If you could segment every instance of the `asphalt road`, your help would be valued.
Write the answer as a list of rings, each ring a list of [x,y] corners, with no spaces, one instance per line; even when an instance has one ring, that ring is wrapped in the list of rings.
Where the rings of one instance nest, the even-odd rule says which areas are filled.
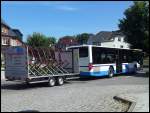
[[[122,110],[121,105],[117,102],[113,100],[113,96],[120,94],[147,92],[149,91],[149,77],[144,74],[145,73],[139,73],[141,74],[131,75],[122,75],[116,76],[112,78],[87,79],[79,80],[81,79],[75,79],[67,81],[63,86],[47,87],[43,84],[34,84],[30,86],[28,86],[24,84],[12,82],[5,81],[1,81],[1,111],[9,111],[7,112],[14,111],[30,110],[47,111],[65,111],[63,112],[72,111],[102,111],[100,112],[120,111]]]

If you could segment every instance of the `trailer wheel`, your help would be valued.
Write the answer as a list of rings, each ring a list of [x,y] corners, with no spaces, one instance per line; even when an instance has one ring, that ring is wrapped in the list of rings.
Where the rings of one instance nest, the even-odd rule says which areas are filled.
[[[59,85],[59,86],[64,84],[64,78],[62,77],[58,77],[57,80],[57,85]]]
[[[26,85],[29,86],[31,85],[29,81],[26,81]]]
[[[48,86],[52,87],[55,86],[56,81],[54,77],[52,77],[49,79]]]
[[[27,86],[28,86],[32,85],[30,84],[30,80],[28,79],[27,78],[25,82]]]

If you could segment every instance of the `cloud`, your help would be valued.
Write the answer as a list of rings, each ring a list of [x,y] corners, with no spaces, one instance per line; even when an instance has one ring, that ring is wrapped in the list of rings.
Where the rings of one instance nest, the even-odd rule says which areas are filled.
[[[72,6],[73,3],[77,3],[75,2],[66,2],[62,1],[64,2],[58,1],[51,1],[53,2],[46,1],[42,2],[44,1],[29,1],[31,2],[27,1],[18,1],[20,2],[16,1],[2,1],[1,4],[6,5],[34,5],[45,6],[49,6],[54,9],[56,10],[65,11],[71,11],[69,12],[79,10],[77,8],[73,7]]]
[[[41,5],[68,5],[73,3],[77,3],[76,2],[62,1],[2,1],[1,4],[5,4],[14,5],[34,5],[32,4]]]
[[[56,9],[63,11],[74,11],[79,10],[77,8],[69,6],[64,6],[60,5],[62,6],[57,6]]]

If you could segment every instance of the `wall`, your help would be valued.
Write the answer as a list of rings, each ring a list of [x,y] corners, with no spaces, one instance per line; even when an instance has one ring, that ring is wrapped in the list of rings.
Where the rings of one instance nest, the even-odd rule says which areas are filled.
[[[91,37],[88,41],[88,44],[92,45],[91,44],[95,45],[95,44],[100,46],[107,47],[120,48],[121,48],[122,45],[124,49],[125,48],[127,48],[125,49],[130,48],[130,44],[125,42],[124,41],[124,37],[120,37],[120,39],[122,40],[118,41],[119,36],[118,36],[116,37],[115,37],[114,41],[106,42],[100,42],[102,43],[98,42],[93,42],[92,38]]]

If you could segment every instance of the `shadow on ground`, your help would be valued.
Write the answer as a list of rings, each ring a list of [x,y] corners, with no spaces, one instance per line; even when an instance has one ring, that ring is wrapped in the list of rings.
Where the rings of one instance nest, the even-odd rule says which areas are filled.
[[[23,111],[18,111],[21,112],[41,112],[37,110],[25,110]]]
[[[39,83],[33,84],[28,85],[24,83],[15,83],[15,82],[11,84],[1,84],[1,89],[14,90],[22,90],[39,88],[48,87],[47,84],[43,83]],[[79,78],[73,79],[66,81],[64,85],[67,84],[74,84],[74,83],[70,81],[81,81],[78,83],[85,83],[89,81],[92,81],[102,79],[110,79],[107,77],[92,77],[92,78],[90,77],[88,78]],[[114,76],[114,78],[121,77],[129,76],[140,77],[149,77],[149,72],[145,73],[141,73],[133,74],[119,74]],[[58,86],[53,86],[56,87]],[[62,87],[61,85],[60,87]]]
[[[14,90],[21,90],[30,89],[35,88],[33,89],[38,88],[47,87],[47,85],[43,83],[32,84],[28,85],[24,83],[19,83],[21,84],[5,84],[1,85],[1,89]]]
[[[149,77],[149,72],[145,72],[147,73],[138,73],[130,76],[139,77]]]

